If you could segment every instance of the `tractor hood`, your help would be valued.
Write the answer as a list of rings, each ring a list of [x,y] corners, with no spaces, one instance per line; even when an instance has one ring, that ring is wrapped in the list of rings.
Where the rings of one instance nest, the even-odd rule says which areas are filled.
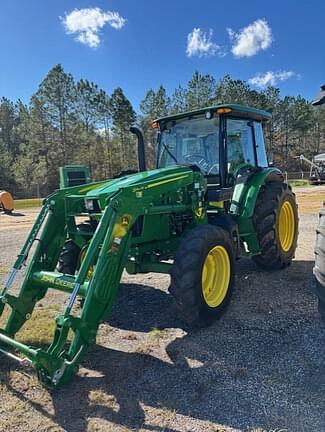
[[[177,181],[181,174],[183,179],[185,174],[191,176],[193,173],[192,169],[186,166],[174,166],[172,167],[162,168],[128,175],[107,181],[94,184],[89,184],[79,188],[79,192],[83,193],[85,200],[92,199],[96,199],[100,201],[102,208],[105,207],[105,203],[108,197],[109,197],[119,190],[123,189],[130,186],[134,186],[138,188],[144,188],[148,185],[151,185],[157,181],[157,186],[160,184],[170,182]]]

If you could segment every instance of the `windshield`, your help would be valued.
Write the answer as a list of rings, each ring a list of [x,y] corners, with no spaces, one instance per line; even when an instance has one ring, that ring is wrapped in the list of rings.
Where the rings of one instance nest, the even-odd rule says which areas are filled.
[[[184,165],[197,165],[205,175],[219,175],[219,117],[208,119],[200,117],[200,118],[183,119],[176,121],[174,120],[166,123],[162,129],[160,140],[160,148],[158,160],[158,168],[179,164]]]

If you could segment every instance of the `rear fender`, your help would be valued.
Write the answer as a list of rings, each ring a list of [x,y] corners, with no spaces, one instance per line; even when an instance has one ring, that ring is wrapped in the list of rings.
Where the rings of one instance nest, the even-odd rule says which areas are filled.
[[[256,255],[260,253],[260,247],[253,222],[253,217],[258,195],[262,186],[268,182],[275,181],[283,182],[284,178],[282,173],[279,169],[271,167],[257,172],[250,177],[242,189],[241,193],[241,197],[238,197],[239,201],[239,207],[238,205],[239,212],[237,213],[238,219],[239,232],[242,242],[246,243],[245,248],[245,252],[249,255]],[[234,194],[236,193],[236,188]]]
[[[261,188],[264,184],[272,181],[276,181],[283,182],[284,178],[282,172],[278,169],[272,167],[261,171],[254,174],[248,181],[246,185],[246,191],[243,196],[241,208],[241,212],[240,216],[243,218],[249,218],[253,216],[257,198]]]

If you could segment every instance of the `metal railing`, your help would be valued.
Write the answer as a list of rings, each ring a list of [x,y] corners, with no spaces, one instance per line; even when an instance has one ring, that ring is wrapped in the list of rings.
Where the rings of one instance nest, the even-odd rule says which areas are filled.
[[[310,176],[310,171],[283,171],[286,183],[287,182],[290,180],[290,181],[299,180],[304,180],[308,181]]]

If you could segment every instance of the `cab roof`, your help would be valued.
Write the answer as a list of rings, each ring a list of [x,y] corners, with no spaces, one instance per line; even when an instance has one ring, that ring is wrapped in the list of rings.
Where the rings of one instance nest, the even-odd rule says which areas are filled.
[[[155,121],[159,123],[164,121],[180,119],[180,118],[203,114],[210,111],[215,112],[222,109],[227,109],[232,110],[224,114],[231,116],[241,117],[248,118],[254,120],[261,121],[265,121],[270,120],[272,116],[269,112],[262,110],[239,104],[218,104],[199,109],[159,118]]]

